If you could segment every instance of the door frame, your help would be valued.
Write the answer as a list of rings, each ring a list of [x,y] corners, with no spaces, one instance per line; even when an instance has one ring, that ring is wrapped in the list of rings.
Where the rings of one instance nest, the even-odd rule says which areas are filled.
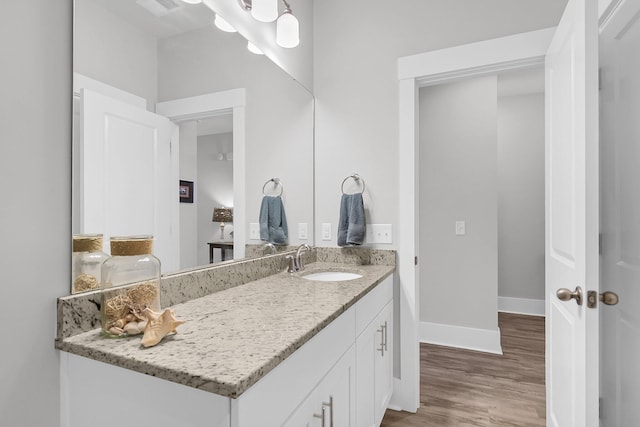
[[[176,123],[213,117],[231,112],[233,116],[233,175],[234,223],[241,224],[241,227],[234,227],[233,239],[234,243],[234,259],[244,258],[246,241],[246,184],[245,171],[246,167],[245,138],[246,134],[245,125],[246,89],[242,88],[229,90],[156,103],[156,113],[164,116]]]
[[[420,354],[419,337],[420,307],[419,270],[416,266],[419,253],[419,187],[418,161],[419,157],[419,89],[422,87],[505,71],[544,65],[546,53],[556,28],[552,27],[535,31],[398,58],[399,102],[399,186],[400,190],[398,205],[404,207],[398,211],[398,249],[397,270],[400,296],[399,308],[400,362],[400,378],[394,378],[394,391],[390,407],[416,413],[420,405]]]

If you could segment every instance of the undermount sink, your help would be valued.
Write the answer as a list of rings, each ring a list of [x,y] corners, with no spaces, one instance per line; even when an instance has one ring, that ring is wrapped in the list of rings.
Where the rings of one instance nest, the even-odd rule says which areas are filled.
[[[352,280],[364,277],[360,274],[350,272],[338,271],[322,271],[320,272],[314,272],[301,276],[303,279],[317,281],[325,281],[329,282],[344,281]]]

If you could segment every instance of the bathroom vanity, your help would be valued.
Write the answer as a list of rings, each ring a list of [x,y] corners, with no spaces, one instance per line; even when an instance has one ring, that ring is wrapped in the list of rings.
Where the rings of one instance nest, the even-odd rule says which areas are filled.
[[[104,339],[96,329],[57,339],[56,344],[61,351],[61,409],[63,426],[96,426],[131,425],[239,427],[296,426],[371,426],[380,424],[392,393],[393,317],[393,265],[360,265],[329,262],[313,262],[302,272],[292,273],[281,272],[174,305],[176,317],[188,321],[155,347],[143,349],[138,338]],[[359,274],[359,278],[341,281],[306,280],[305,275],[330,271]]]

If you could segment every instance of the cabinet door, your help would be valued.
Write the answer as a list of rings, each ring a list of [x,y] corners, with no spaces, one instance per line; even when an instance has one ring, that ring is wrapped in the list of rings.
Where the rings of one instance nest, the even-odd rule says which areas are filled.
[[[381,334],[377,331],[379,324],[374,320],[357,339],[356,344],[356,355],[357,359],[356,372],[356,423],[357,427],[374,427],[374,403],[375,399],[374,394],[375,381],[374,377],[375,367],[375,360],[378,356],[379,352],[376,351],[380,343],[380,338]]]
[[[355,366],[355,350],[353,345],[336,364],[286,422],[282,427],[350,427],[355,426],[354,398]]]
[[[354,405],[355,391],[354,387],[355,379],[355,349],[353,345],[348,351],[330,372],[322,383],[319,389],[322,390],[320,395],[321,403],[326,408],[325,413],[326,417],[324,427],[355,427],[355,409]]]
[[[393,327],[392,323],[393,319],[393,305],[389,302],[378,316],[373,324],[377,325],[375,337],[376,342],[375,346],[376,350],[374,360],[374,410],[375,426],[379,426],[389,403],[393,389]]]
[[[322,416],[322,410],[318,408],[318,400],[317,393],[313,392],[311,396],[305,400],[285,423],[282,427],[322,427],[322,420],[318,416],[318,415]]]

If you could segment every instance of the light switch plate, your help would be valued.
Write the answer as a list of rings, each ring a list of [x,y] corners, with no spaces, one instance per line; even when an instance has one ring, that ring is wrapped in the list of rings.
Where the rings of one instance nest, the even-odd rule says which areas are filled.
[[[331,240],[331,223],[322,223],[322,240],[328,241]]]
[[[298,223],[298,239],[301,240],[307,240],[308,238],[308,223]]]
[[[366,239],[367,243],[373,243],[392,244],[392,224],[371,224],[367,226],[366,235]]]
[[[455,234],[458,236],[462,236],[466,234],[466,222],[464,221],[456,221],[455,226]]]
[[[260,240],[260,233],[259,224],[257,223],[250,223],[249,232],[249,238],[252,240]]]

